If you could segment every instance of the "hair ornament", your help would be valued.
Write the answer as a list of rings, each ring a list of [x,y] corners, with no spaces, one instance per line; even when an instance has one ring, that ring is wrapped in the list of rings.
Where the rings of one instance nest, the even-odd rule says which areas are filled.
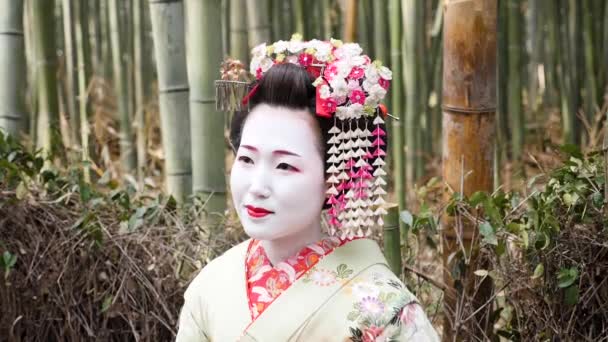
[[[316,92],[316,115],[333,120],[334,124],[329,131],[330,137],[327,142],[327,181],[326,202],[330,207],[327,212],[330,235],[352,238],[372,235],[372,227],[384,225],[383,217],[387,212],[385,206],[386,184],[385,157],[386,133],[384,129],[384,119],[390,115],[382,102],[392,81],[392,71],[379,61],[372,61],[356,43],[344,43],[337,39],[303,41],[301,34],[294,34],[289,41],[280,40],[270,45],[264,43],[254,47],[248,76],[240,62],[228,59],[222,66],[222,80],[216,81],[218,110],[231,111],[242,109],[257,90],[257,80],[249,83],[248,79],[260,80],[272,66],[281,63],[291,63],[301,66],[311,75]]]

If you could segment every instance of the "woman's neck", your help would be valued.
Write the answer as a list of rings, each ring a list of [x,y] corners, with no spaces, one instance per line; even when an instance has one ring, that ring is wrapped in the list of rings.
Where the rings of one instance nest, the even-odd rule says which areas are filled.
[[[297,234],[294,234],[277,239],[271,240],[261,240],[261,243],[272,265],[276,265],[292,256],[296,255],[301,249],[310,244],[318,241],[325,237],[321,230],[320,222],[315,227],[303,231]]]

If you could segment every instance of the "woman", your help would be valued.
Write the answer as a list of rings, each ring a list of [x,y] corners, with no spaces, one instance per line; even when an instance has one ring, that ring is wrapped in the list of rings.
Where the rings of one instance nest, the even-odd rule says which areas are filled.
[[[192,282],[185,293],[185,303],[181,313],[177,341],[436,341],[437,336],[416,299],[390,270],[377,244],[363,235],[369,235],[371,226],[382,224],[384,174],[385,136],[379,102],[386,91],[391,74],[388,69],[362,55],[358,45],[316,41],[304,42],[296,37],[289,42],[280,41],[268,47],[264,45],[255,48],[251,69],[258,79],[244,101],[251,110],[237,112],[231,125],[231,142],[236,153],[230,179],[233,203],[246,233],[251,237],[208,264]],[[329,234],[322,232],[321,217],[323,208],[328,209]]]

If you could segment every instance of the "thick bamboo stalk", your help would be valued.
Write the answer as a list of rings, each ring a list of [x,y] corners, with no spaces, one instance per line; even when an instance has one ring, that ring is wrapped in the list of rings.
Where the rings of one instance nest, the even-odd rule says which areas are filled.
[[[23,18],[24,43],[25,49],[25,63],[27,72],[26,91],[27,95],[25,100],[26,104],[26,112],[24,128],[29,135],[32,142],[32,146],[37,146],[37,140],[36,134],[37,126],[37,95],[36,91],[37,85],[35,67],[34,63],[35,57],[35,51],[33,42],[32,7],[30,1],[24,1],[23,8],[24,13]]]
[[[37,123],[37,147],[42,149],[44,154],[48,154],[53,149],[60,149],[61,140],[59,137],[59,119],[58,108],[57,75],[56,76],[57,65],[55,49],[55,40],[54,35],[55,29],[54,16],[48,13],[53,13],[54,5],[54,0],[31,0],[33,35],[33,41],[36,52],[35,58],[37,85],[38,108]]]
[[[591,4],[587,1],[582,1],[583,19],[583,37],[585,66],[585,89],[586,93],[585,100],[585,111],[589,122],[592,122],[596,111],[599,109],[597,104],[598,94],[594,56],[595,56],[594,50],[596,49],[593,38],[593,21],[591,9]]]
[[[566,51],[569,52],[569,60],[565,70],[568,74],[569,86],[568,85],[570,101],[569,113],[572,124],[572,133],[569,139],[570,143],[579,143],[582,135],[581,128],[583,127],[577,117],[578,113],[581,108],[581,98],[582,78],[584,67],[584,58],[582,42],[583,42],[582,27],[582,2],[578,0],[569,0],[568,7],[568,41],[569,45]]]
[[[527,25],[526,24],[528,38],[530,41],[530,49],[528,67],[528,80],[527,78],[528,98],[529,107],[535,114],[537,110],[539,102],[538,101],[539,89],[538,68],[541,63],[541,49],[542,45],[540,44],[542,23],[542,18],[540,15],[539,11],[541,4],[539,1],[530,1],[526,17]]]
[[[230,47],[229,51],[230,56],[239,60],[246,65],[248,64],[249,54],[247,24],[247,16],[245,12],[247,8],[245,0],[231,0],[230,5],[230,20],[229,24],[230,28]]]
[[[433,155],[440,155],[441,145],[439,138],[441,134],[441,98],[439,95],[441,91],[442,74],[443,42],[442,26],[443,22],[444,0],[438,0],[436,5],[432,28],[430,33],[431,37],[431,47],[429,56],[431,59],[431,64],[428,70],[429,74],[428,78],[431,82],[429,96],[429,100],[427,106],[429,113],[430,123],[429,127],[432,140],[432,151]],[[431,101],[431,95],[433,100]]]
[[[346,0],[346,6],[344,23],[343,40],[346,42],[353,42],[357,36],[357,16],[358,18],[357,9],[357,0]]]
[[[357,33],[355,41],[359,43],[362,48],[368,55],[376,57],[374,50],[374,26],[373,19],[374,17],[372,4],[368,1],[357,1],[358,8],[357,13],[363,14],[357,16]]]
[[[184,30],[184,7],[182,1],[167,2],[162,0],[149,0],[154,40],[154,47],[158,72],[161,127],[163,148],[165,156],[165,169],[166,191],[182,203],[191,193],[192,189],[191,145],[190,132],[189,92],[188,77],[186,66],[186,54]]]
[[[402,271],[402,264],[400,238],[400,231],[399,227],[400,223],[398,204],[387,204],[387,213],[383,229],[383,237],[384,253],[390,268],[400,278]]]
[[[559,93],[560,89],[558,79],[558,54],[561,52],[557,50],[557,36],[559,35],[558,26],[558,19],[554,1],[545,1],[543,4],[543,12],[548,14],[544,18],[546,23],[545,28],[546,37],[545,42],[544,65],[546,83],[545,100],[544,98],[545,107],[559,107]]]
[[[415,65],[417,65],[417,78],[416,83],[419,90],[417,116],[418,116],[419,128],[416,135],[418,150],[417,162],[415,164],[415,169],[416,179],[420,179],[424,174],[424,162],[425,158],[431,155],[433,137],[430,128],[430,119],[428,107],[428,99],[430,78],[428,72],[430,62],[426,41],[426,10],[424,1],[416,1],[416,21],[414,24],[417,28],[415,60]]]
[[[147,160],[146,155],[146,133],[145,118],[144,95],[144,61],[143,56],[145,47],[144,44],[144,0],[134,0],[133,9],[133,49],[134,71],[133,75],[134,79],[135,115],[134,125],[136,132],[137,160],[137,170],[140,181],[143,179]],[[180,62],[185,64],[185,58]],[[182,30],[183,32],[183,25],[181,25]],[[183,14],[181,18],[183,21]]]
[[[103,56],[102,43],[102,23],[100,13],[104,13],[101,10],[101,0],[93,0],[90,4],[93,8],[93,13],[97,14],[89,17],[89,22],[88,22],[90,33],[90,38],[89,40],[92,52],[91,57],[93,73],[97,76],[101,75],[102,69],[102,60]]]
[[[393,73],[393,79],[391,85],[391,114],[399,118],[399,120],[391,120],[391,126],[392,130],[391,135],[394,183],[394,191],[398,206],[399,212],[405,210],[406,204],[405,179],[404,167],[403,130],[402,124],[405,118],[402,106],[403,91],[401,73],[401,60],[402,56],[401,41],[401,21],[400,0],[389,0],[388,7],[390,30],[390,67]],[[399,230],[407,244],[407,231],[404,223],[399,220]]]
[[[76,109],[76,101],[75,90],[76,78],[74,68],[75,61],[74,48],[74,31],[72,27],[74,16],[73,17],[72,0],[62,0],[63,21],[64,41],[65,76],[64,80],[65,84],[64,86],[66,113],[69,118],[70,128],[70,140],[73,143],[78,144],[79,140],[79,124],[80,119]]]
[[[268,0],[247,0],[247,12],[248,36],[249,46],[253,47],[265,42],[270,44],[270,22],[268,16]]]
[[[450,188],[468,197],[476,191],[491,191],[493,186],[492,175],[496,101],[496,0],[480,0],[458,1],[447,1],[444,20],[443,117],[443,178]],[[482,284],[475,284],[476,280],[473,275],[477,261],[477,255],[473,254],[466,269],[461,268],[462,256],[458,256],[457,252],[476,250],[470,246],[478,244],[476,228],[471,222],[463,220],[461,225],[456,225],[455,219],[445,214],[442,218],[442,236],[444,271],[444,282],[450,286],[445,293],[444,313],[446,317],[444,335],[444,341],[451,341],[459,337],[462,330],[462,318],[456,311],[458,296],[473,296],[473,311],[487,301],[491,292],[491,284],[488,277]],[[480,310],[475,316],[475,324],[467,324],[470,334],[483,336],[476,326],[477,323],[486,333],[490,330],[489,321],[490,306]],[[446,190],[445,197],[446,202],[452,196]],[[478,285],[480,289],[476,292],[472,285]],[[462,275],[453,279],[452,274],[460,274]],[[460,284],[458,292],[455,284]],[[463,249],[458,241],[462,241]]]
[[[210,27],[219,27],[221,14],[219,3],[214,1],[187,0],[187,28],[186,43],[188,47],[188,77],[190,85],[190,112],[192,155],[192,172],[193,192],[203,197],[206,202],[206,212],[212,214],[223,214],[226,208],[225,154],[224,131],[224,116],[215,109],[215,97],[214,80],[219,77],[218,68],[222,60],[220,37],[214,32],[206,29]]]
[[[296,0],[293,4],[294,15],[295,23],[295,30],[296,32],[301,34],[308,39],[305,24],[306,26],[305,19],[304,11],[305,7],[304,4],[304,0]]]
[[[87,105],[88,95],[87,91],[85,50],[84,48],[85,32],[84,28],[87,24],[82,16],[77,15],[75,18],[75,31],[77,60],[78,84],[78,110],[79,124],[81,147],[81,155],[83,162],[83,173],[85,181],[90,182],[90,173],[88,164],[86,162],[90,161],[90,155],[89,140],[90,130],[87,109]],[[88,4],[81,2],[75,2],[75,8],[79,10],[79,6],[85,6]]]
[[[384,63],[389,63],[387,52],[389,51],[388,32],[388,26],[387,18],[389,14],[388,9],[388,0],[379,0],[373,2],[373,33],[374,55],[376,59],[380,60]]]
[[[508,28],[507,32],[508,42],[508,96],[507,100],[511,131],[511,144],[512,160],[517,161],[521,160],[524,142],[524,120],[522,104],[522,50],[522,32],[521,27],[522,23],[521,16],[521,0],[507,0],[507,8]]]
[[[136,152],[133,143],[133,137],[131,123],[131,116],[129,112],[129,104],[126,69],[124,65],[122,44],[121,29],[119,18],[118,6],[119,6],[118,0],[109,0],[109,8],[110,33],[112,49],[112,56],[114,80],[114,88],[118,104],[118,115],[120,122],[120,143],[121,161],[124,172],[132,172],[136,167]]]
[[[404,32],[405,50],[403,67],[405,94],[406,99],[404,131],[406,151],[406,159],[405,163],[406,173],[406,180],[408,184],[413,185],[416,180],[416,168],[419,161],[417,157],[419,150],[417,135],[420,130],[419,110],[420,106],[419,77],[417,59],[419,32],[420,27],[416,24],[419,13],[420,1],[401,0],[402,16],[402,28]]]
[[[0,75],[0,130],[16,137],[25,130],[25,104],[24,100],[25,84],[26,78],[22,76],[26,73],[24,42],[23,14],[24,6],[22,0],[0,0],[0,52],[0,70],[4,70]]]
[[[326,39],[333,36],[332,24],[331,15],[332,8],[331,4],[332,4],[331,0],[322,0],[321,3],[322,8],[323,26],[323,37]]]

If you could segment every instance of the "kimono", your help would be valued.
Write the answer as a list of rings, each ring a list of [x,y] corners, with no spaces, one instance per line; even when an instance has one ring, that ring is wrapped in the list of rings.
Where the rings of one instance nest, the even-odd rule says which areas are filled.
[[[195,278],[185,292],[185,302],[180,315],[177,342],[222,341],[344,341],[362,342],[381,341],[439,341],[438,336],[415,297],[391,271],[376,241],[367,239],[341,240],[334,237],[326,239],[306,247],[295,256],[274,266],[270,264],[259,242],[255,240],[248,240],[234,247],[208,264]]]

